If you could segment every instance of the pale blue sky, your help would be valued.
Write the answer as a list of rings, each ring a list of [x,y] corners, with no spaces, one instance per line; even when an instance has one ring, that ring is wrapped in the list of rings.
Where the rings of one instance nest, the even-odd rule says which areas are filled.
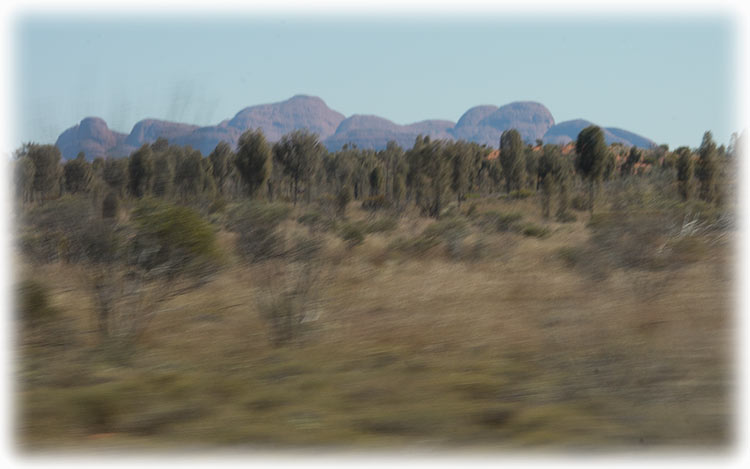
[[[25,16],[15,20],[15,144],[25,141],[53,143],[61,132],[88,116],[102,116],[113,130],[128,133],[138,120],[149,117],[206,125],[226,120],[246,106],[284,100],[296,94],[317,95],[342,114],[376,114],[402,124],[433,118],[456,121],[468,108],[481,104],[502,105],[512,101],[533,100],[547,105],[557,122],[581,117],[602,125],[627,129],[674,148],[680,145],[698,146],[704,131],[711,130],[718,142],[726,143],[734,130],[736,74],[735,25],[726,15],[675,19],[654,16],[617,18],[532,17],[493,14],[486,18],[430,19],[425,20],[303,17],[251,16],[245,12],[242,17],[121,17]]]

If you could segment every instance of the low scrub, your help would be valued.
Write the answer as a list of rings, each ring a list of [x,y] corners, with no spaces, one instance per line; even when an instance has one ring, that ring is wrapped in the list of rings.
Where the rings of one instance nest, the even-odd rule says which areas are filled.
[[[533,223],[526,223],[521,227],[521,232],[524,236],[531,237],[544,238],[549,236],[550,232],[549,228],[537,225]]]
[[[29,279],[21,282],[16,289],[16,304],[18,317],[25,323],[35,324],[47,321],[53,319],[58,316],[58,311],[50,305],[49,292],[47,287],[39,281]]]
[[[493,232],[503,232],[518,231],[520,227],[520,222],[524,216],[518,212],[508,212],[490,211],[481,214],[476,218],[475,222],[478,226],[486,231]]]
[[[361,224],[352,222],[343,224],[339,229],[339,235],[346,243],[349,248],[352,248],[358,245],[363,243],[365,238],[365,232]]]
[[[285,238],[278,228],[280,224],[288,218],[292,210],[287,204],[279,203],[263,203],[251,202],[240,205],[230,212],[230,217],[229,229],[238,233],[237,250],[244,259],[250,262],[256,262],[284,255],[286,251]]]
[[[383,210],[392,208],[392,203],[384,195],[380,194],[381,195],[371,196],[365,199],[362,204],[362,207],[364,210],[373,211]]]

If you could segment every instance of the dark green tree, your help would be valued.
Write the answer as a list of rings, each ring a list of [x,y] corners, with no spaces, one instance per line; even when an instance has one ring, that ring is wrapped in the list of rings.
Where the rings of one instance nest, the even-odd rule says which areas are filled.
[[[537,167],[537,176],[538,180],[543,181],[545,177],[549,174],[553,175],[553,177],[557,177],[561,167],[562,156],[560,148],[558,145],[551,144],[547,144],[542,147],[542,153],[539,159]]]
[[[459,141],[447,145],[448,157],[452,159],[451,188],[455,194],[459,208],[470,190],[474,174],[479,170],[475,167],[476,161],[473,149],[470,144],[464,141]]]
[[[451,157],[442,141],[431,141],[429,137],[420,136],[416,139],[414,147],[406,154],[409,167],[409,172],[407,176],[407,183],[410,187],[417,205],[421,209],[422,213],[438,219],[447,202],[450,189],[452,166]]]
[[[150,146],[153,153],[161,153],[166,152],[169,147],[169,143],[167,139],[163,137],[158,137],[156,141],[154,141]]]
[[[689,200],[692,196],[694,189],[694,184],[693,180],[695,165],[692,151],[687,147],[683,146],[676,149],[677,159],[676,163],[678,187],[680,194],[684,200]]]
[[[60,149],[53,145],[49,145],[27,144],[25,155],[33,161],[35,169],[32,187],[34,192],[40,200],[48,200],[59,196],[60,190],[60,184],[62,173]]]
[[[83,193],[90,191],[92,180],[92,172],[90,164],[85,160],[85,155],[81,151],[75,160],[68,161],[63,167],[64,178],[65,191],[72,194]]]
[[[710,202],[714,202],[717,198],[718,194],[717,183],[718,172],[717,151],[716,145],[713,140],[711,132],[707,131],[704,135],[700,146],[698,150],[698,159],[696,169],[696,174],[699,184],[699,194],[701,199]]]
[[[155,154],[153,159],[154,173],[152,188],[152,192],[154,196],[162,198],[167,198],[173,195],[174,182],[175,176],[174,159],[169,150],[164,150],[166,151]]]
[[[538,169],[540,156],[531,145],[526,145],[524,148],[524,161],[526,185],[535,190],[539,188],[542,180],[538,178]]]
[[[375,166],[370,173],[369,179],[370,189],[370,196],[374,196],[379,195],[382,189],[383,181],[383,172],[380,166]]]
[[[312,189],[310,182],[325,152],[325,148],[319,141],[317,136],[305,130],[297,130],[282,137],[280,141],[275,144],[273,148],[274,161],[280,165],[284,174],[290,178],[290,184],[292,188],[293,202],[295,206],[298,198],[300,182],[305,185],[308,202],[310,201]]]
[[[102,170],[102,177],[111,190],[115,192],[119,197],[123,197],[128,181],[128,158],[109,158],[104,161],[104,164]]]
[[[541,187],[542,189],[542,195],[541,199],[542,207],[542,214],[545,219],[549,219],[550,215],[552,199],[555,187],[554,177],[552,173],[547,173],[542,181]]]
[[[183,200],[195,197],[202,192],[204,185],[203,157],[199,151],[195,150],[188,146],[183,148],[175,147],[171,147],[170,151],[175,148],[176,163],[175,166],[175,186],[179,194]]]
[[[642,153],[636,146],[632,146],[630,149],[627,157],[621,166],[620,170],[621,176],[626,176],[631,175],[636,164],[640,162],[642,157]]]
[[[33,197],[33,188],[35,167],[32,159],[27,156],[23,156],[15,161],[14,166],[14,178],[16,197],[23,203],[32,201]]]
[[[273,155],[271,146],[266,141],[261,129],[249,130],[242,134],[239,141],[237,154],[235,160],[235,165],[242,180],[247,196],[254,197],[265,187],[267,181],[271,174],[272,157]]]
[[[128,166],[128,189],[130,194],[136,198],[140,198],[147,195],[151,192],[154,176],[154,165],[152,147],[145,143],[142,147],[137,150],[130,156]]]
[[[213,176],[219,193],[223,195],[227,189],[227,185],[232,169],[234,162],[235,155],[232,151],[231,147],[226,141],[221,141],[215,148],[208,157],[212,164]]]
[[[580,174],[582,178],[588,182],[589,190],[589,210],[593,214],[594,206],[595,190],[604,173],[607,162],[609,152],[605,140],[603,131],[597,126],[592,125],[583,129],[579,134],[575,145],[577,157],[576,160],[576,171]]]
[[[506,182],[506,192],[510,193],[513,190],[520,190],[523,186],[525,169],[524,150],[523,142],[518,131],[514,129],[503,131],[500,142],[500,153],[499,158],[502,172]]]

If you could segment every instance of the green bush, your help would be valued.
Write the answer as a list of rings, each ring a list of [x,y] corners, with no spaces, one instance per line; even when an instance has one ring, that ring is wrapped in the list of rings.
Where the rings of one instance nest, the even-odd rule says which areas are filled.
[[[17,313],[20,319],[25,322],[34,323],[43,322],[55,318],[58,314],[57,310],[50,305],[48,289],[40,282],[31,279],[22,281],[17,287],[16,292]]]
[[[204,266],[218,260],[219,254],[213,227],[192,208],[148,200],[140,204],[133,212],[133,219],[136,229],[136,237],[131,246],[131,259],[140,266],[148,270],[158,267],[168,267],[168,275],[186,273],[191,267]]]
[[[347,244],[350,248],[363,243],[365,238],[364,229],[356,223],[346,223],[341,227],[339,231],[339,235]]]
[[[522,227],[521,231],[524,236],[541,238],[549,236],[550,232],[548,228],[531,223],[527,223]]]

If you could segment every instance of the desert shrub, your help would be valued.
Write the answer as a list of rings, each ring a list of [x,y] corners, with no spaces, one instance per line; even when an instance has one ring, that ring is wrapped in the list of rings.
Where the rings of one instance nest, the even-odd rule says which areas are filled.
[[[462,258],[467,261],[472,262],[476,262],[480,260],[486,256],[489,246],[485,238],[481,237],[481,236],[468,243],[464,250]]]
[[[119,199],[118,195],[114,192],[109,192],[102,202],[102,218],[116,218],[118,214],[119,208]]]
[[[117,386],[110,384],[102,384],[74,390],[70,398],[70,403],[76,419],[86,430],[92,433],[105,433],[114,431],[121,413],[126,397]]]
[[[557,255],[563,262],[567,267],[575,267],[579,265],[585,261],[587,252],[584,248],[577,246],[566,246],[558,249],[557,251]]]
[[[273,203],[263,203],[251,202],[236,207],[230,214],[230,229],[238,233],[237,248],[238,253],[249,262],[255,262],[284,255],[286,249],[284,235],[278,231],[278,226],[289,217],[291,209],[287,204]]]
[[[314,206],[321,214],[330,219],[334,219],[338,214],[338,210],[336,196],[328,193],[324,193],[317,198],[315,202]]]
[[[344,185],[338,190],[336,194],[334,203],[336,211],[336,215],[343,218],[346,214],[346,210],[347,206],[353,197],[352,190],[349,185]]]
[[[332,217],[326,215],[322,212],[318,210],[313,210],[298,217],[297,222],[309,228],[314,231],[327,231],[333,227],[335,223]]]
[[[299,237],[292,242],[286,256],[291,262],[303,262],[313,260],[319,256],[323,248],[323,240],[319,237]]]
[[[61,242],[60,235],[56,233],[29,231],[19,235],[18,240],[18,246],[19,250],[26,259],[38,263],[50,263],[59,259],[59,247]]]
[[[82,198],[68,196],[48,203],[26,213],[22,221],[22,229],[19,237],[21,252],[30,260],[43,263],[61,260],[66,262],[109,261],[114,255],[119,242],[119,234],[110,222],[99,218],[91,202]]]
[[[517,231],[519,228],[519,223],[523,217],[521,213],[515,212],[506,213],[495,211],[491,211],[480,214],[476,220],[477,225],[486,231],[495,232],[500,232]]]
[[[170,278],[179,275],[197,272],[217,262],[220,256],[213,227],[194,210],[187,207],[152,201],[146,201],[137,207],[132,214],[137,233],[130,245],[130,261],[147,270],[159,269],[160,273]]]
[[[428,237],[442,238],[446,240],[459,236],[464,237],[467,233],[468,228],[465,221],[458,218],[450,218],[434,222],[425,228],[422,233],[423,236]]]
[[[316,226],[321,220],[323,218],[321,213],[317,211],[314,211],[303,214],[297,220],[300,224],[312,227]]]
[[[509,193],[508,196],[510,198],[519,200],[528,198],[534,195],[535,193],[534,191],[527,189],[517,189],[519,190],[514,190]]]
[[[541,226],[531,223],[525,223],[521,229],[521,233],[525,236],[543,238],[549,236],[550,230],[546,227]]]
[[[130,357],[135,341],[145,330],[159,309],[159,304],[174,295],[181,280],[192,280],[191,284],[181,290],[195,288],[207,282],[219,266],[221,259],[212,226],[193,209],[153,200],[142,200],[132,213],[132,224],[127,227],[128,242],[124,244],[123,255],[104,263],[90,263],[88,267],[98,329],[106,347],[105,351],[117,359]]]
[[[49,292],[47,287],[39,281],[29,279],[21,282],[16,288],[16,301],[18,317],[24,322],[34,324],[46,321],[55,318],[58,314],[57,310],[51,306],[49,299]]]
[[[670,249],[672,262],[683,264],[693,263],[705,258],[707,251],[707,246],[704,240],[696,236],[683,236],[675,239],[668,245]]]
[[[461,257],[463,250],[463,240],[469,233],[468,225],[463,219],[457,218],[448,218],[433,223],[425,228],[421,235],[424,240],[433,240],[444,243],[447,251],[450,256],[454,258]]]
[[[210,214],[219,213],[223,213],[227,208],[228,202],[223,196],[219,195],[219,196],[213,198],[209,206],[208,211]]]
[[[339,228],[339,236],[346,242],[347,246],[351,248],[364,242],[365,236],[364,229],[360,224],[356,223],[346,223]]]
[[[389,249],[395,251],[411,255],[419,256],[425,254],[426,252],[440,244],[439,238],[431,237],[418,236],[414,238],[398,237],[389,244]]]
[[[317,295],[324,280],[324,274],[322,266],[318,258],[310,258],[300,262],[281,262],[269,261],[260,266],[259,287],[257,298],[257,307],[263,319],[269,324],[269,338],[274,346],[282,346],[300,338],[316,318],[312,313],[317,303]]]
[[[661,213],[627,212],[610,212],[595,214],[589,224],[592,234],[591,238],[593,245],[617,267],[632,268],[658,268],[661,264],[663,250],[661,249],[669,232],[669,228]]]
[[[581,211],[589,211],[589,204],[588,197],[584,194],[579,192],[574,195],[570,200],[571,206],[574,210]]]
[[[368,234],[373,233],[388,232],[392,231],[396,229],[398,225],[398,219],[395,217],[380,217],[366,223],[364,227],[364,231]]]
[[[392,203],[382,194],[377,195],[368,197],[363,201],[362,206],[363,210],[374,211],[388,209],[392,207]]]
[[[576,215],[570,212],[567,212],[563,211],[565,212],[558,213],[556,217],[556,220],[561,223],[572,223],[576,221],[577,221],[577,219]]]
[[[476,202],[472,202],[466,212],[466,216],[469,218],[473,218],[477,215],[478,211],[478,207]]]

